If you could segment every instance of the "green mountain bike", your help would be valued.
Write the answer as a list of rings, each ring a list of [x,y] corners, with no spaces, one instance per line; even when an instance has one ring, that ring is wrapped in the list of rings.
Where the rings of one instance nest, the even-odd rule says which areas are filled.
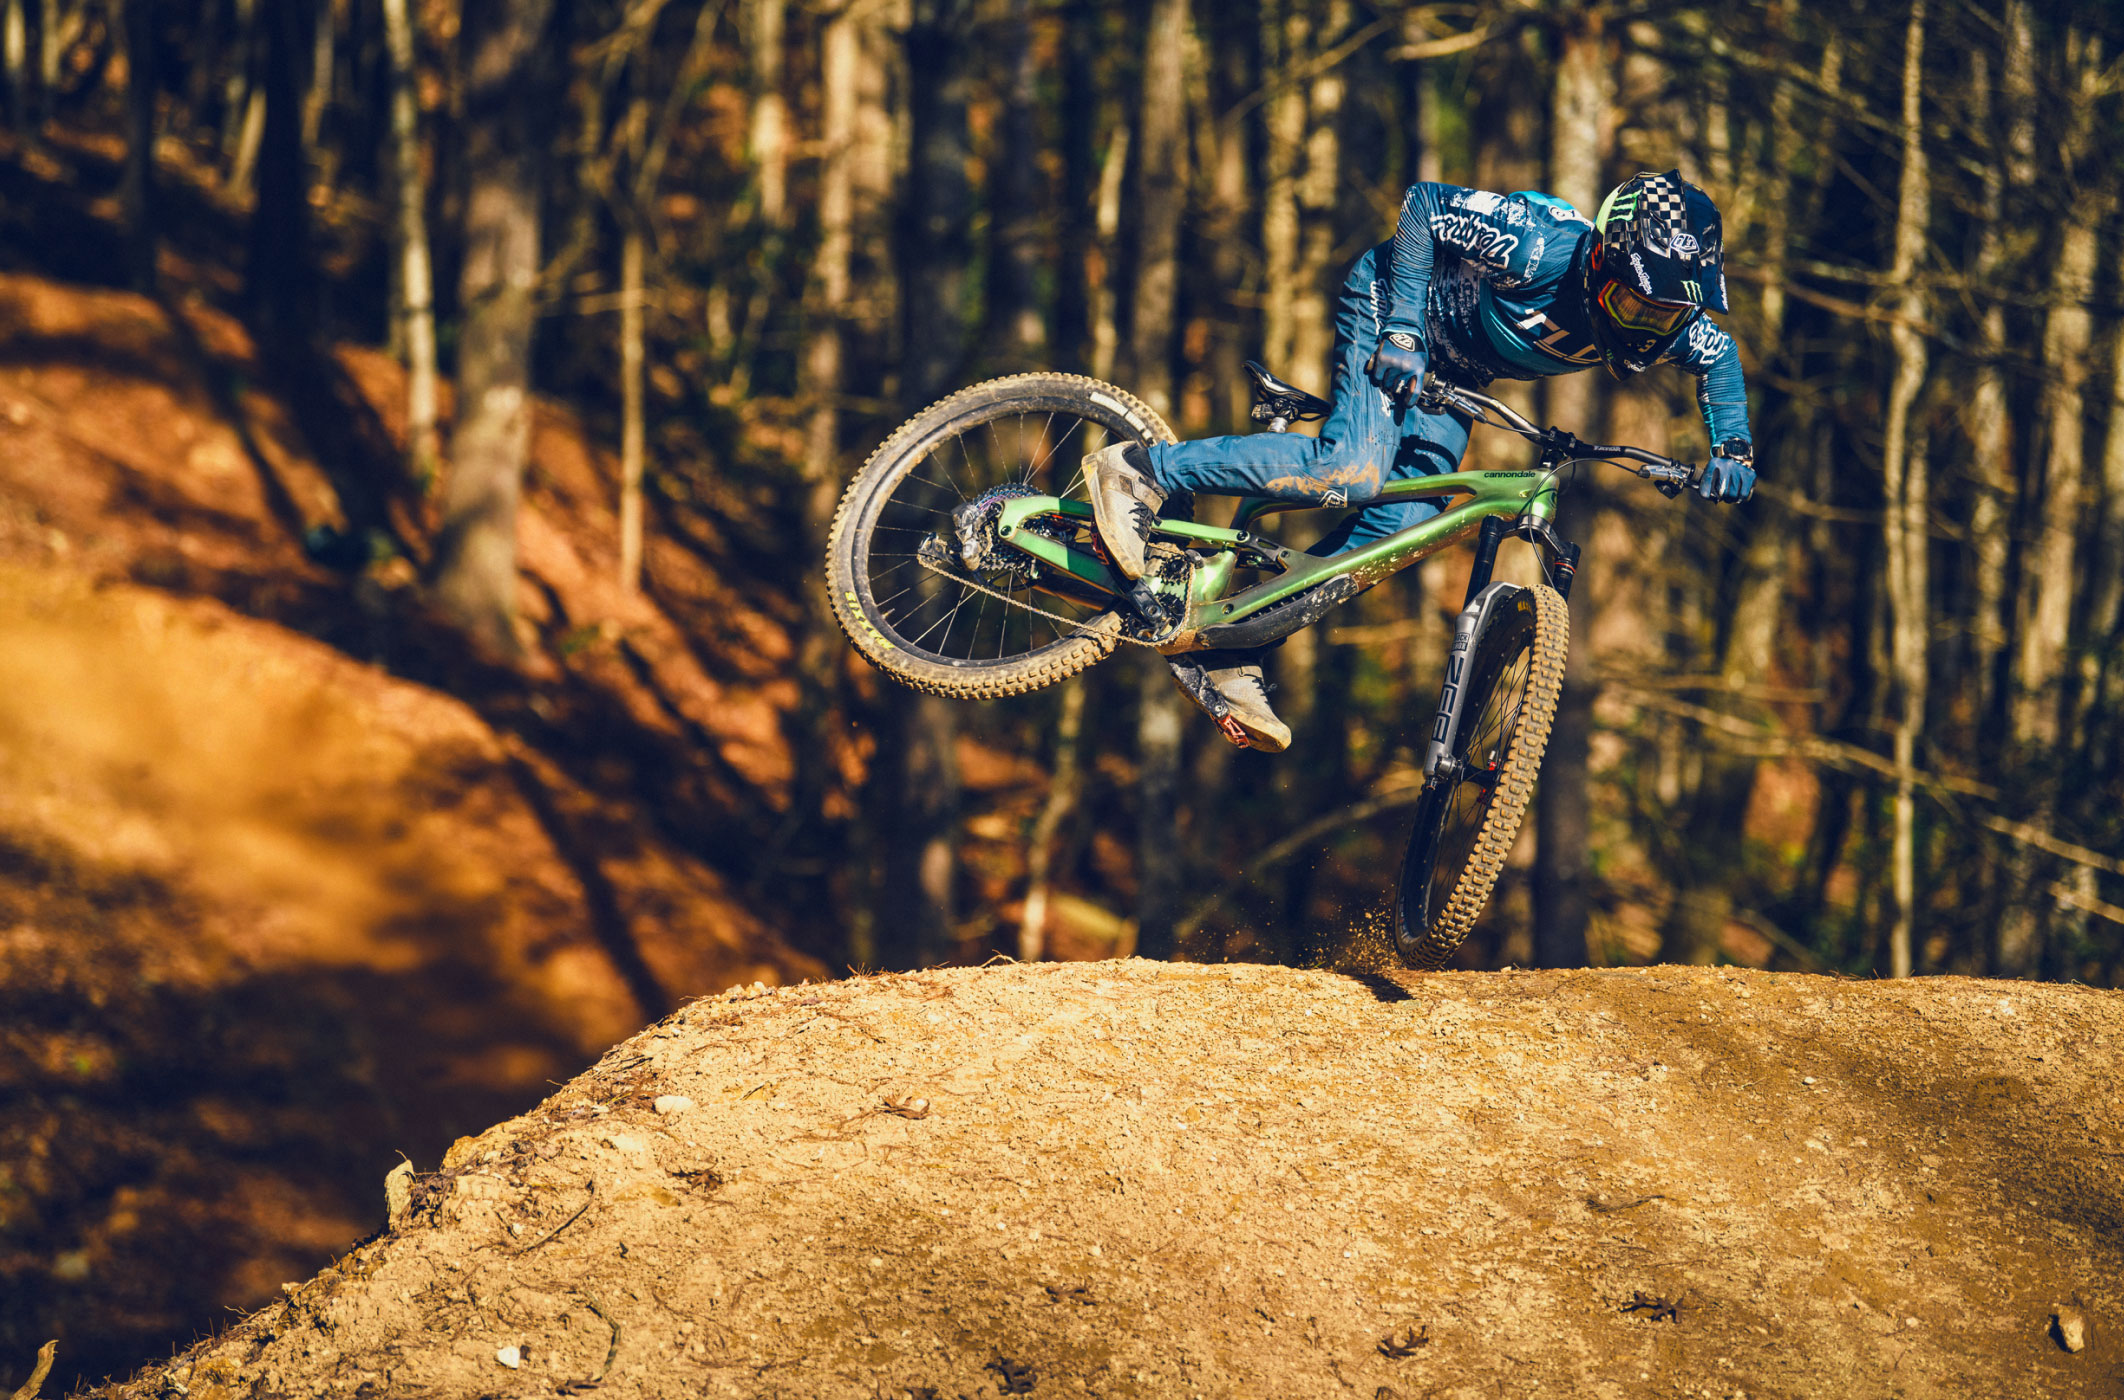
[[[1420,406],[1523,435],[1540,450],[1536,470],[1466,471],[1387,483],[1379,500],[1439,500],[1441,513],[1384,539],[1327,559],[1289,550],[1257,529],[1268,513],[1312,507],[1258,499],[1244,500],[1228,528],[1175,518],[1161,520],[1143,580],[1131,582],[1114,569],[1097,535],[1079,466],[1087,454],[1115,440],[1174,441],[1158,413],[1120,388],[1084,377],[1035,372],[982,383],[941,400],[900,427],[874,452],[845,491],[832,528],[827,563],[834,610],[852,642],[869,661],[906,686],[972,700],[1024,693],[1061,681],[1130,644],[1174,654],[1200,649],[1261,647],[1311,623],[1380,580],[1472,534],[1477,550],[1424,760],[1425,781],[1395,900],[1397,952],[1410,967],[1441,967],[1468,933],[1491,893],[1522,823],[1553,721],[1567,656],[1568,598],[1580,551],[1553,528],[1562,474],[1578,461],[1618,461],[1672,497],[1696,481],[1692,465],[1631,447],[1588,444],[1559,429],[1538,427],[1497,400],[1432,378],[1419,395]],[[1278,432],[1292,421],[1325,417],[1330,406],[1251,364],[1255,420]],[[1505,539],[1521,538],[1538,551],[1545,581],[1529,589],[1491,578]]]

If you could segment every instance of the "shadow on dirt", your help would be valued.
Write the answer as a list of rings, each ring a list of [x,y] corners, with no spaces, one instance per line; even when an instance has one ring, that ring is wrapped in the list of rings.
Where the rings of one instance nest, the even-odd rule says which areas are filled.
[[[549,1006],[497,977],[482,945],[493,911],[432,901],[391,932],[423,955],[397,974],[364,965],[295,967],[221,977],[185,962],[181,934],[203,914],[187,891],[133,870],[100,870],[63,852],[0,841],[0,924],[13,926],[0,979],[0,1212],[0,1355],[18,1360],[50,1336],[60,1339],[59,1381],[129,1370],[146,1354],[209,1331],[286,1280],[304,1278],[382,1223],[381,1179],[402,1152],[429,1166],[456,1137],[528,1106],[586,1058]],[[135,936],[143,924],[168,930],[162,946]]]

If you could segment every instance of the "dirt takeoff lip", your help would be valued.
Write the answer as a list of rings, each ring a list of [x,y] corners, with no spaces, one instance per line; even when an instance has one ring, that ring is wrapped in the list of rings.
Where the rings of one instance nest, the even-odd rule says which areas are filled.
[[[626,1042],[531,1113],[456,1144],[440,1169],[398,1181],[389,1231],[219,1337],[107,1393],[372,1395],[1095,1396],[2113,1395],[2124,1241],[2115,1095],[2124,998],[2083,988],[1944,978],[1886,983],[1703,968],[1418,975],[1126,962],[936,971],[702,1000]],[[2083,1350],[2068,1353],[2050,1330],[2061,1306],[2084,1313]]]

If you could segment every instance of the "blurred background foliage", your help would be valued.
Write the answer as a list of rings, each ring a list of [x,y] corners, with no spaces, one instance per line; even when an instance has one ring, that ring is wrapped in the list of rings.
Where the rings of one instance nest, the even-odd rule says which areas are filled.
[[[1565,518],[1588,547],[1575,685],[1530,831],[1469,963],[1724,959],[1849,971],[1960,971],[2116,980],[2124,893],[2118,766],[2124,739],[2124,324],[2117,292],[2119,14],[2108,4],[1397,4],[1334,0],[870,0],[800,5],[781,0],[301,0],[6,0],[5,79],[19,170],[84,181],[100,157],[129,230],[117,263],[57,244],[30,187],[9,205],[15,255],[59,275],[181,288],[234,309],[277,355],[342,340],[388,345],[414,369],[407,470],[342,472],[340,517],[311,553],[360,569],[395,551],[416,558],[433,603],[500,661],[522,654],[508,538],[526,451],[508,393],[525,386],[574,406],[620,454],[621,582],[656,593],[640,532],[725,541],[731,569],[790,634],[792,801],[718,853],[805,949],[836,966],[1136,948],[1195,956],[1319,957],[1349,939],[1390,884],[1459,563],[1445,558],[1393,581],[1279,651],[1273,677],[1302,738],[1287,760],[1228,752],[1131,656],[1067,691],[978,708],[895,695],[845,653],[818,607],[820,539],[840,482],[901,416],[962,383],[1037,365],[1109,375],[1161,406],[1184,436],[1244,427],[1243,357],[1323,388],[1329,290],[1418,178],[1556,193],[1585,208],[1630,171],[1677,167],[1720,199],[1765,485],[1745,510],[1672,509],[1614,481],[1580,483]],[[1700,453],[1686,378],[1655,372],[1623,387],[1581,376],[1510,393],[1582,434]],[[431,364],[469,409],[434,422]]]

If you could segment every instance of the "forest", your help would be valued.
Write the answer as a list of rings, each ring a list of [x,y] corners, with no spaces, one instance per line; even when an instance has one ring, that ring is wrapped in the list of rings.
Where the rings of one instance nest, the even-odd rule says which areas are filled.
[[[532,394],[570,405],[618,455],[619,586],[657,596],[659,539],[704,552],[788,633],[781,723],[796,764],[784,799],[686,828],[794,944],[835,968],[1115,953],[1314,962],[1363,942],[1392,883],[1466,559],[1449,552],[1371,591],[1274,653],[1275,700],[1300,737],[1282,759],[1231,750],[1146,656],[1124,655],[1046,694],[976,706],[903,693],[853,656],[823,605],[822,544],[841,485],[897,421],[961,385],[1028,368],[1066,368],[1127,386],[1190,437],[1248,428],[1244,359],[1324,392],[1331,290],[1419,180],[1551,193],[1586,212],[1632,171],[1678,169],[1719,200],[1763,486],[1743,508],[1669,502],[1618,475],[1574,484],[1563,521],[1588,548],[1573,614],[1573,668],[1530,825],[1464,965],[1730,961],[1855,974],[1986,973],[2118,984],[2124,953],[2124,249],[2109,236],[2124,189],[2124,15],[2107,3],[1905,0],[1893,4],[1078,0],[6,0],[0,31],[14,166],[115,202],[123,254],[93,261],[20,197],[6,212],[11,263],[230,309],[292,378],[337,343],[384,346],[406,366],[403,436],[336,460],[329,518],[285,517],[346,590],[398,570],[506,690],[533,634],[514,560]],[[1705,450],[1687,376],[1668,369],[1617,384],[1593,373],[1500,391],[1537,420],[1699,461]],[[648,763],[599,780],[652,812],[698,806],[707,777]],[[1478,432],[1473,460],[1508,465],[1524,443]]]

